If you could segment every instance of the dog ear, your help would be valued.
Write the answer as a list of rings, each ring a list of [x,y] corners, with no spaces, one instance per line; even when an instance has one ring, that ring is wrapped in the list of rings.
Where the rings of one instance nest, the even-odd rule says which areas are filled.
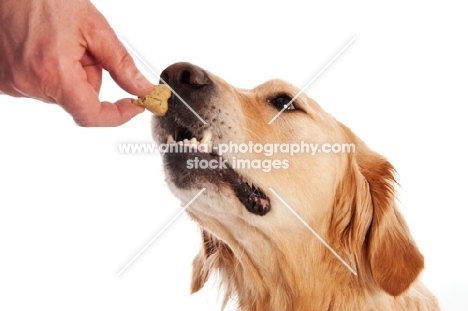
[[[365,154],[357,154],[357,160],[360,170],[369,186],[373,217],[366,237],[367,247],[367,257],[369,261],[372,275],[377,284],[388,293],[394,296],[399,295],[409,288],[416,279],[424,266],[424,259],[417,247],[401,214],[396,206],[394,188],[395,182],[393,166],[386,159],[372,152]]]
[[[382,289],[391,295],[396,296],[408,289],[418,276],[424,265],[424,260],[410,234],[406,224],[396,205],[394,168],[387,160],[370,149],[352,133],[348,130],[355,145],[355,153],[349,155],[348,166],[342,181],[338,186],[334,209],[332,216],[333,240],[343,246],[344,251],[348,253],[349,258],[355,257],[360,276],[375,282]]]
[[[191,293],[194,293],[198,291],[203,287],[207,280],[210,272],[210,267],[208,264],[208,259],[211,255],[215,254],[219,245],[219,240],[218,240],[205,230],[202,229],[202,239],[203,243],[200,251],[193,260],[192,269],[191,289]]]
[[[222,279],[228,279],[227,275],[231,275],[234,268],[235,257],[230,247],[205,229],[202,229],[202,236],[203,242],[201,250],[193,260],[192,270],[191,293],[194,293],[200,290],[204,285],[212,272],[217,271]]]

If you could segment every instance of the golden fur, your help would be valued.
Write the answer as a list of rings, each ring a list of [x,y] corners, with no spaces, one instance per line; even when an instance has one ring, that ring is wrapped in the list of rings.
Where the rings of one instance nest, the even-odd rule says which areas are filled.
[[[410,234],[407,226],[396,205],[394,168],[385,158],[369,148],[350,130],[320,108],[317,103],[303,94],[296,99],[294,104],[298,111],[282,113],[271,125],[266,124],[278,112],[268,104],[268,98],[279,93],[294,96],[300,90],[281,80],[268,81],[252,90],[237,89],[207,71],[208,76],[218,87],[218,92],[206,100],[208,104],[216,104],[221,110],[202,115],[210,121],[215,115],[218,120],[212,122],[213,143],[232,141],[238,143],[251,141],[264,144],[269,142],[292,143],[302,141],[318,143],[351,143],[355,145],[355,153],[279,155],[289,160],[290,168],[268,171],[249,169],[238,169],[239,174],[265,191],[271,202],[271,211],[263,216],[254,215],[245,210],[227,185],[201,184],[207,189],[186,211],[200,225],[203,242],[200,253],[194,258],[191,291],[196,292],[202,288],[210,275],[217,274],[226,293],[226,300],[234,297],[242,311],[353,310],[403,310],[439,310],[436,299],[417,278],[424,267],[424,260]],[[274,189],[357,273],[357,277],[335,257],[284,205],[269,189]],[[193,190],[180,189],[168,182],[172,190],[185,205],[200,189],[194,186]],[[229,164],[236,157],[266,159],[264,154],[225,154]]]

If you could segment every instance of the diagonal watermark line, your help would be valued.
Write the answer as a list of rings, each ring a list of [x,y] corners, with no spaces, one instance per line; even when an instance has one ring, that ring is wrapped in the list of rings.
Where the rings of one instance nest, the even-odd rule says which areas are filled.
[[[289,103],[284,106],[282,110],[277,113],[268,123],[269,124],[270,124],[276,120],[279,116],[281,114],[303,93],[304,93],[307,88],[329,67],[349,46],[353,43],[356,38],[357,37],[353,37],[332,59],[307,83],[300,91],[300,92],[289,101]]]
[[[327,249],[339,260],[355,275],[357,275],[357,272],[349,266],[349,264],[344,261],[326,242],[323,238],[319,235],[295,212],[295,210],[290,207],[272,188],[269,188],[270,191],[288,208],[304,226],[306,226]]]
[[[185,205],[182,210],[181,210],[163,227],[146,245],[131,259],[117,275],[118,276],[120,276],[137,258],[155,241],[172,223],[190,206],[202,193],[206,188],[204,188],[198,192],[196,196]]]
[[[137,57],[139,61],[143,63],[150,71],[164,83],[179,100],[195,115],[203,124],[207,124],[207,122],[196,113],[184,99],[169,86],[167,82],[163,80],[157,72],[153,70],[133,48],[124,40],[119,36],[118,37],[118,38],[126,47],[131,53]]]

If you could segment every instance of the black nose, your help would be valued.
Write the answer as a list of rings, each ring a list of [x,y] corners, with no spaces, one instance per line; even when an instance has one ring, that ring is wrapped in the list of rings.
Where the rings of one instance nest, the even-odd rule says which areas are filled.
[[[181,91],[185,89],[197,89],[206,85],[211,84],[211,82],[207,76],[202,68],[186,62],[181,62],[168,66],[161,74],[161,79],[160,83],[166,82],[170,86],[176,91]]]

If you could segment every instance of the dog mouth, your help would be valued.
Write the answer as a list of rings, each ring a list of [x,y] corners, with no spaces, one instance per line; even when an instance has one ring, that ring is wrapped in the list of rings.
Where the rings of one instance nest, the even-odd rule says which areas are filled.
[[[261,216],[267,214],[271,208],[270,201],[263,190],[259,187],[251,182],[228,164],[226,159],[217,154],[217,149],[215,145],[213,148],[213,134],[211,130],[206,130],[197,135],[192,132],[189,128],[182,126],[175,126],[173,134],[169,134],[166,141],[168,148],[172,147],[176,147],[178,153],[167,152],[163,155],[168,159],[166,166],[173,172],[172,176],[173,180],[178,188],[185,188],[192,185],[195,180],[207,181],[213,184],[224,185],[228,185],[232,190],[237,198],[250,213]],[[201,163],[201,160],[211,164],[207,167],[188,167],[182,168],[182,161],[186,163]],[[183,176],[184,182],[180,180],[175,181],[178,177],[175,175]],[[169,157],[173,157],[172,162]]]

